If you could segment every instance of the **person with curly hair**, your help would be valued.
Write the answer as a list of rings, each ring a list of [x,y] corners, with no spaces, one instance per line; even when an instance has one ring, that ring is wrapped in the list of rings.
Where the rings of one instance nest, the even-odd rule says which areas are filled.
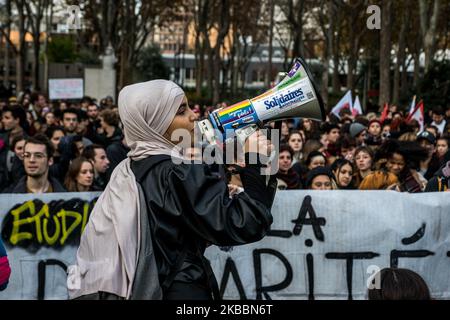
[[[428,153],[426,149],[422,147],[416,142],[399,141],[393,140],[388,140],[380,147],[376,154],[375,159],[378,169],[378,170],[365,178],[362,183],[363,187],[368,187],[364,180],[368,179],[368,181],[373,180],[375,176],[382,177],[386,180],[392,181],[394,180],[391,175],[395,175],[398,181],[394,189],[401,192],[415,193],[424,191],[427,181],[417,172],[420,162],[424,160],[428,157]]]

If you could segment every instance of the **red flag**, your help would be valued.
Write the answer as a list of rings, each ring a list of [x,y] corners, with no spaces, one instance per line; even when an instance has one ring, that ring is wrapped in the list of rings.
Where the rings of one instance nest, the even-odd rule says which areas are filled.
[[[383,123],[386,119],[389,113],[389,107],[388,103],[385,103],[383,111],[380,118],[380,122]]]

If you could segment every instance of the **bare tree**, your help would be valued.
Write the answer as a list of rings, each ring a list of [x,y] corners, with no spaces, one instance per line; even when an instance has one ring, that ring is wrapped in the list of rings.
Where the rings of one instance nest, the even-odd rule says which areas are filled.
[[[328,104],[328,93],[329,73],[330,61],[332,57],[333,53],[333,40],[335,29],[336,6],[333,1],[325,0],[320,0],[319,5],[323,10],[317,10],[315,18],[320,26],[322,32],[323,38],[322,63],[324,69],[322,73],[322,83],[321,94],[325,104]]]
[[[48,91],[48,83],[49,71],[48,50],[48,44],[51,31],[52,27],[53,13],[53,7],[52,3],[47,7],[47,11],[50,11],[45,14],[46,35],[43,46],[44,46],[43,52],[44,50],[44,72],[43,91],[46,92]]]
[[[214,79],[213,98],[213,102],[218,102],[220,98],[220,80],[221,58],[221,49],[224,43],[225,38],[228,34],[230,26],[230,5],[229,0],[220,0],[219,9],[221,13],[218,23],[217,32],[218,32],[216,42],[214,47],[212,48],[214,60],[213,67]]]
[[[27,19],[25,10],[25,0],[14,0],[14,1],[18,15],[17,27],[19,32],[19,39],[17,52],[16,57],[16,92],[19,93],[24,90],[25,66],[26,60],[26,43],[25,39],[27,28]]]
[[[12,47],[16,54],[15,45],[11,45],[10,38],[12,20],[11,17],[11,0],[5,0],[5,11],[6,21],[4,25],[0,27],[1,32],[3,37],[5,37],[5,44],[4,67],[4,76],[3,83],[6,88],[10,87],[9,86],[10,63],[10,57],[9,52]]]
[[[380,43],[380,69],[379,104],[381,107],[386,103],[390,103],[391,93],[390,73],[391,57],[391,50],[392,46],[391,42],[392,26],[392,0],[382,0],[382,18],[381,22]]]
[[[334,21],[335,29],[330,35],[331,37],[330,42],[331,48],[331,53],[333,64],[332,87],[332,92],[339,92],[341,88],[341,83],[339,75],[340,55],[340,46],[342,35],[341,28],[343,11],[336,9],[336,4],[333,0],[333,5],[335,16],[331,19]]]
[[[303,36],[304,18],[305,10],[305,0],[281,0],[280,3],[280,7],[283,12],[287,18],[287,22],[289,23],[289,27],[293,38],[293,46],[292,53],[293,57],[304,57],[305,51],[304,41]]]
[[[365,10],[368,4],[367,0],[349,0],[351,1],[335,0],[338,5],[338,10],[342,10],[345,14],[344,18],[346,36],[345,40],[340,37],[338,44],[343,41],[345,45],[343,48],[347,55],[347,90],[353,90],[355,83],[355,75],[359,58],[360,50],[363,38],[367,31],[365,16]]]
[[[425,53],[425,71],[426,73],[429,69],[433,60],[436,51],[437,33],[437,28],[438,20],[440,12],[441,0],[433,0],[431,6],[428,0],[419,0],[420,18],[421,31],[422,35],[423,42],[423,46]]]
[[[121,0],[120,2],[113,0],[86,0],[84,4],[84,14],[85,18],[89,23],[93,31],[99,37],[97,54],[103,54],[109,43],[110,43],[115,49],[119,40],[118,27],[119,11]],[[79,44],[84,45],[84,41]]]
[[[196,94],[199,98],[201,96],[206,66],[205,63],[205,52],[210,49],[209,34],[209,30],[211,29],[211,25],[209,25],[210,20],[208,19],[208,15],[210,7],[210,0],[194,0],[189,3],[189,8],[194,14],[195,47],[195,53],[196,67],[195,71],[196,87]]]
[[[133,66],[135,65],[137,57],[148,40],[152,32],[157,25],[161,26],[176,17],[174,13],[176,7],[180,4],[181,0],[176,0],[169,3],[162,0],[148,0],[144,1],[134,0],[125,0],[121,1],[109,0],[85,0],[84,5],[86,22],[89,26],[89,39],[99,38],[97,54],[102,54],[110,43],[115,51],[119,59],[118,86],[122,87],[129,83],[132,79]]]
[[[273,67],[272,62],[273,52],[273,48],[274,26],[274,16],[275,2],[274,0],[270,0],[268,1],[269,11],[269,43],[269,51],[268,64],[266,73],[265,86],[268,87],[273,79],[272,80],[273,74]]]
[[[40,70],[39,63],[39,59],[41,43],[40,39],[41,33],[41,25],[47,6],[52,5],[50,0],[29,0],[25,2],[27,15],[30,22],[33,40],[33,61],[32,80],[33,88],[36,90],[40,90],[39,85],[39,74]]]
[[[274,36],[278,44],[279,44],[283,51],[284,60],[283,63],[283,69],[286,70],[288,69],[291,61],[288,59],[290,59],[292,43],[293,43],[293,39],[291,34],[286,34],[284,31],[286,27],[287,23],[287,21],[279,20],[274,25]]]
[[[406,34],[408,30],[409,24],[410,6],[401,7],[397,7],[397,9],[402,9],[403,13],[400,18],[400,30],[398,35],[397,56],[397,60],[394,73],[393,90],[393,98],[392,100],[394,104],[398,104],[400,99],[401,89],[401,80],[402,74],[406,74]]]

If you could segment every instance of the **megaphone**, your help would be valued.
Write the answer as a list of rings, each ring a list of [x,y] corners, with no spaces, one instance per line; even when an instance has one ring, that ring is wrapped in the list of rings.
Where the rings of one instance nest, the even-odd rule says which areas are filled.
[[[231,142],[236,138],[242,143],[253,133],[260,128],[262,128],[269,122],[298,117],[324,121],[326,116],[323,101],[315,85],[311,74],[304,60],[300,58],[296,58],[292,67],[283,80],[274,87],[262,94],[254,98],[245,100],[225,108],[218,109],[210,113],[205,120],[199,121],[198,125],[201,133],[211,145]]]

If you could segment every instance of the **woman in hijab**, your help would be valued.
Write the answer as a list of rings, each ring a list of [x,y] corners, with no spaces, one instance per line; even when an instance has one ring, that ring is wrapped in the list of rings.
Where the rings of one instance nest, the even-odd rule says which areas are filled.
[[[98,292],[105,292],[126,299],[135,298],[133,283],[139,285],[141,279],[153,277],[138,267],[140,247],[140,227],[140,201],[144,200],[148,214],[153,249],[148,258],[153,254],[157,265],[156,278],[161,285],[162,295],[151,298],[172,300],[197,299],[207,300],[218,298],[217,284],[208,261],[203,255],[207,245],[232,246],[255,242],[264,237],[272,222],[271,207],[275,190],[272,177],[266,186],[266,177],[260,174],[261,166],[248,164],[239,171],[245,191],[230,197],[223,165],[212,166],[189,163],[183,160],[178,134],[181,129],[193,136],[195,115],[189,107],[183,90],[173,82],[164,80],[154,80],[127,86],[120,91],[118,103],[126,141],[131,150],[127,158],[116,167],[108,185],[96,203],[80,242],[77,258],[77,264],[68,275],[74,289],[69,286],[69,296],[74,298]],[[258,131],[250,139],[269,152],[268,141]],[[144,197],[139,197],[139,187],[143,190]]]

